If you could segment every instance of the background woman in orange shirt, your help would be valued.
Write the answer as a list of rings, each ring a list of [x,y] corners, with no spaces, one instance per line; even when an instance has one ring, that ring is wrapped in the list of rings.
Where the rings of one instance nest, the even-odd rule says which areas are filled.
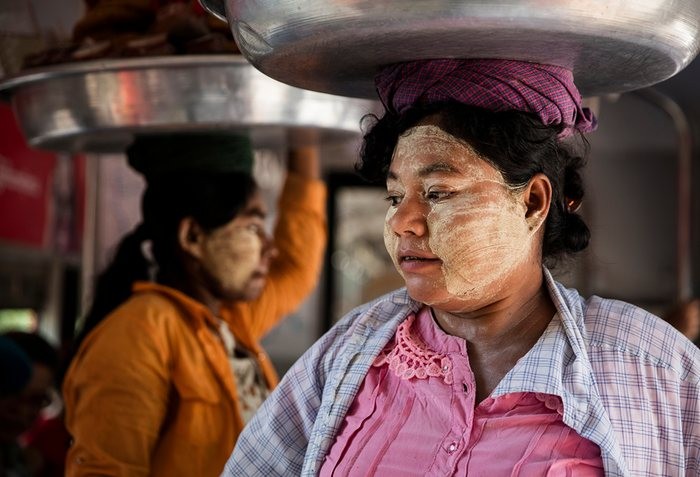
[[[74,440],[67,459],[67,475],[195,475],[200,476],[219,475],[241,429],[278,380],[258,340],[286,315],[293,311],[314,287],[320,270],[326,238],[325,209],[325,186],[319,180],[318,152],[312,148],[294,150],[290,155],[274,240],[265,231],[266,207],[251,173],[252,153],[247,138],[223,134],[179,134],[175,136],[143,136],[128,148],[129,163],[144,175],[148,184],[142,200],[143,222],[121,242],[114,260],[98,280],[93,306],[87,316],[80,346],[65,379],[66,424]]]

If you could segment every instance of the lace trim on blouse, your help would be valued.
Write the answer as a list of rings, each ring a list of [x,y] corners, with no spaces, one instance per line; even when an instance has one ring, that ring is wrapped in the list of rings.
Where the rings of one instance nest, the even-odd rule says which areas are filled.
[[[550,394],[538,393],[534,393],[535,397],[545,405],[549,410],[556,411],[559,415],[563,416],[563,403],[560,397]]]
[[[446,384],[453,384],[452,365],[451,359],[446,355],[430,350],[421,337],[412,331],[413,325],[416,319],[416,314],[412,314],[398,326],[396,333],[393,347],[386,347],[373,362],[373,367],[380,367],[386,364],[395,375],[404,380],[409,380],[413,378],[424,379],[431,377],[441,377]],[[545,407],[563,416],[563,403],[560,397],[554,395],[537,392],[533,394],[536,399],[543,403]]]
[[[448,356],[430,350],[420,337],[412,332],[411,328],[416,318],[416,314],[412,314],[398,326],[395,336],[395,343],[393,348],[383,350],[374,361],[373,366],[378,367],[388,364],[389,369],[402,379],[409,380],[413,378],[424,379],[431,377],[440,377],[447,384],[453,384],[452,363]]]

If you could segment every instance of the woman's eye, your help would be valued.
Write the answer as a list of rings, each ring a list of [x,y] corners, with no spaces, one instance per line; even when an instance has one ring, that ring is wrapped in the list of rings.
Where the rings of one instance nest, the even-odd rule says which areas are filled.
[[[259,235],[264,234],[265,231],[263,225],[253,223],[246,226],[246,230],[247,230],[254,233]]]
[[[391,206],[395,206],[399,205],[401,198],[400,196],[396,195],[387,195],[385,198],[386,201],[390,203]]]
[[[439,201],[448,198],[452,193],[453,192],[449,191],[429,190],[425,195],[426,199],[429,201]]]

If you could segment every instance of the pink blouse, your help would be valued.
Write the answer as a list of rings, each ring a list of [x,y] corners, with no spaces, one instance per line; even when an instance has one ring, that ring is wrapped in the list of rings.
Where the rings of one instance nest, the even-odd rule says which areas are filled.
[[[444,333],[433,320],[429,308],[425,307],[416,314],[409,316],[399,327],[393,340],[370,369],[321,468],[320,476],[446,476],[453,475],[486,476],[603,476],[604,472],[599,447],[577,433],[562,422],[562,400],[557,396],[530,392],[513,393],[485,400],[475,406],[475,379],[470,369],[465,340]]]

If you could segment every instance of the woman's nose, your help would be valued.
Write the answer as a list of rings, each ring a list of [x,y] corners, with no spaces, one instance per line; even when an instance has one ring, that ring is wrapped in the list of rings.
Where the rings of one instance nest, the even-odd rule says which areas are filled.
[[[410,235],[423,236],[427,231],[427,221],[426,223],[427,211],[425,205],[422,201],[416,198],[412,198],[404,197],[400,203],[396,206],[394,214],[388,219],[388,223],[392,231],[399,236],[410,234]]]
[[[275,245],[273,236],[266,232],[261,235],[262,244],[261,257],[267,259],[273,259],[278,256],[278,250]]]

